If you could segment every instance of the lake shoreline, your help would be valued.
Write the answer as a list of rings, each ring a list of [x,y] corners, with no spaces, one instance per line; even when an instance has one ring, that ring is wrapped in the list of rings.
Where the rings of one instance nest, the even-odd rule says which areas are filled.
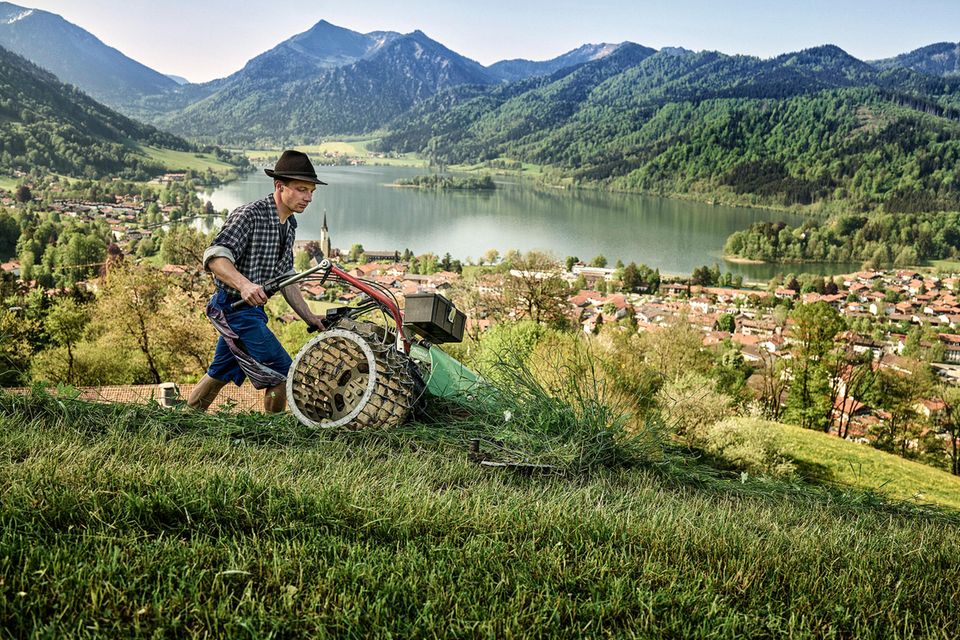
[[[298,220],[298,240],[318,240],[321,223],[326,218],[332,245],[343,248],[358,244],[371,251],[411,250],[414,254],[435,253],[467,262],[489,250],[547,251],[561,261],[567,256],[578,256],[585,261],[603,254],[611,264],[618,260],[647,264],[665,274],[688,275],[698,266],[720,263],[724,272],[755,282],[763,282],[786,270],[777,264],[725,262],[722,248],[729,234],[758,222],[782,220],[789,224],[800,224],[803,217],[754,208],[706,205],[696,201],[598,189],[567,188],[558,189],[529,177],[502,176],[494,190],[424,189],[391,184],[400,178],[411,178],[424,172],[422,167],[357,165],[317,167],[319,175],[330,184],[317,190],[311,207]],[[217,189],[208,197],[217,211],[234,208],[264,195],[270,188],[270,179],[259,169]],[[799,273],[849,272],[849,265],[827,266],[812,264],[791,269]]]

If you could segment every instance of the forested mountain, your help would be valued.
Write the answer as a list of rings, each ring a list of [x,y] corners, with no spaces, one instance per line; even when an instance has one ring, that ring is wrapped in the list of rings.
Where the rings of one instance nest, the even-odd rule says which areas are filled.
[[[943,42],[923,47],[895,57],[872,62],[873,65],[880,69],[904,68],[934,76],[960,76],[960,43]]]
[[[455,91],[436,97],[392,123],[382,145],[386,150],[421,151],[447,163],[508,158],[558,167],[568,178],[624,188],[666,193],[723,191],[760,204],[806,204],[837,199],[866,209],[882,204],[893,210],[960,207],[960,176],[957,172],[960,126],[948,119],[956,114],[948,105],[958,96],[957,83],[901,69],[882,73],[831,45],[766,59],[707,52],[695,54],[622,48],[608,57],[538,80],[507,85],[483,92]]]
[[[616,50],[621,45],[617,44],[603,43],[599,44],[586,44],[555,58],[544,61],[533,61],[522,59],[503,60],[487,67],[488,71],[497,78],[504,81],[513,81],[531,77],[548,75],[565,68],[602,58]]]
[[[419,31],[404,35],[384,37],[385,42],[367,56],[347,65],[325,70],[308,71],[301,65],[282,63],[282,56],[274,56],[249,63],[258,69],[256,73],[242,72],[222,81],[215,94],[160,121],[174,132],[211,141],[249,144],[258,141],[301,141],[338,133],[363,133],[379,128],[417,103],[443,90],[460,85],[495,83],[496,79],[481,65],[446,48]]]
[[[182,139],[130,119],[98,103],[74,87],[60,82],[55,76],[13,53],[0,48],[0,172],[8,173],[14,170],[58,173],[83,177],[117,176],[136,179],[144,179],[162,172],[164,168],[152,164],[137,148],[138,143],[179,150],[190,150],[190,145]]]
[[[175,81],[131,59],[115,49],[106,45],[89,32],[49,12],[27,8],[0,1],[0,46],[24,57],[57,76],[62,82],[75,85],[100,102],[119,109],[136,104],[145,96],[158,94],[177,88]]]

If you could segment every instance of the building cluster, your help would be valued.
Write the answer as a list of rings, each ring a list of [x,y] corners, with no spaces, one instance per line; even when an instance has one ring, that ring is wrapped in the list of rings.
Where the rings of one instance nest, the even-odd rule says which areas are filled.
[[[846,331],[838,338],[855,354],[871,354],[867,359],[874,371],[883,370],[902,376],[913,376],[914,366],[910,359],[903,357],[909,339],[906,331],[913,327],[927,327],[929,337],[921,346],[939,346],[940,362],[932,362],[933,370],[950,384],[960,382],[960,333],[952,333],[960,324],[960,278],[941,278],[909,270],[890,271],[864,271],[836,278],[836,293],[801,292],[781,287],[772,291],[694,286],[683,283],[664,283],[656,295],[640,295],[580,290],[569,298],[570,314],[586,333],[596,333],[600,326],[628,319],[640,331],[655,331],[681,322],[702,332],[704,346],[735,345],[746,361],[755,363],[758,370],[784,360],[783,370],[788,372],[794,340],[794,322],[777,305],[787,298],[796,305],[820,302],[834,307],[844,318],[869,322],[870,334]],[[851,438],[862,439],[877,425],[892,418],[885,410],[867,406],[850,383],[855,369],[847,366],[832,380],[834,400],[833,415],[835,428]],[[935,397],[917,400],[914,413],[931,422],[944,410],[944,403]]]

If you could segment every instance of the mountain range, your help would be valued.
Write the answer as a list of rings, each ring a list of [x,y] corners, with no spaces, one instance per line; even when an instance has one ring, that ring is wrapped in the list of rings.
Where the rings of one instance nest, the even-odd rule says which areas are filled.
[[[232,75],[202,84],[184,83],[154,71],[113,49],[85,30],[51,13],[0,1],[0,45],[23,56],[112,108],[196,140],[236,144],[299,142],[330,135],[367,133],[388,128],[391,121],[431,98],[460,87],[484,87],[503,96],[501,85],[567,72],[579,66],[598,63],[631,43],[590,43],[548,61],[504,60],[486,67],[451,50],[419,31],[407,34],[388,31],[360,33],[322,21],[254,58]],[[802,86],[804,91],[854,84],[883,71],[908,70],[947,79],[958,74],[958,45],[943,43],[868,64],[830,47],[830,56],[845,55],[843,69],[829,62],[820,68],[815,60],[804,67],[802,54],[786,54],[797,66],[792,74],[786,65],[744,56],[724,57],[737,62],[722,68],[699,65],[708,72],[732,74],[726,88],[728,94],[746,94],[755,90],[767,95],[789,95]],[[675,59],[689,58],[694,53],[680,48],[665,48],[662,53]],[[651,87],[653,93],[671,94],[667,87]]]
[[[548,61],[505,60],[486,67],[453,51],[419,31],[405,34],[383,31],[361,34],[323,21],[254,58],[232,75],[202,84],[183,83],[150,70],[53,14],[0,2],[0,46],[12,48],[117,110],[194,141],[243,146],[303,144],[342,134],[376,135],[383,151],[419,151],[440,162],[531,162],[554,168],[566,180],[606,183],[619,188],[670,193],[726,189],[755,204],[806,204],[837,199],[867,209],[880,205],[899,210],[960,206],[960,178],[951,159],[960,144],[960,79],[957,44],[940,43],[884,60],[861,61],[832,44],[767,59],[671,47],[657,50],[631,42],[588,44]]]

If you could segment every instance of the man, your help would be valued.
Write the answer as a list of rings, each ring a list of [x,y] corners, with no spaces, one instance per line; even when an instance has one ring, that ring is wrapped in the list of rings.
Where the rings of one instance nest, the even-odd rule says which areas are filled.
[[[239,207],[230,214],[203,257],[204,269],[213,273],[217,289],[207,308],[207,314],[220,334],[213,362],[188,399],[189,407],[206,410],[228,381],[240,385],[248,376],[256,389],[265,389],[264,407],[267,412],[282,412],[286,407],[285,382],[292,360],[275,336],[267,327],[267,317],[262,307],[269,299],[263,285],[275,277],[293,274],[293,248],[296,226],[295,213],[302,213],[310,203],[317,185],[326,185],[318,177],[307,155],[292,149],[283,152],[273,170],[266,169],[265,173],[274,179],[274,192],[264,198]],[[282,289],[283,296],[297,314],[312,327],[323,328],[322,319],[311,312],[295,283]],[[241,300],[247,304],[233,310],[232,305]]]

